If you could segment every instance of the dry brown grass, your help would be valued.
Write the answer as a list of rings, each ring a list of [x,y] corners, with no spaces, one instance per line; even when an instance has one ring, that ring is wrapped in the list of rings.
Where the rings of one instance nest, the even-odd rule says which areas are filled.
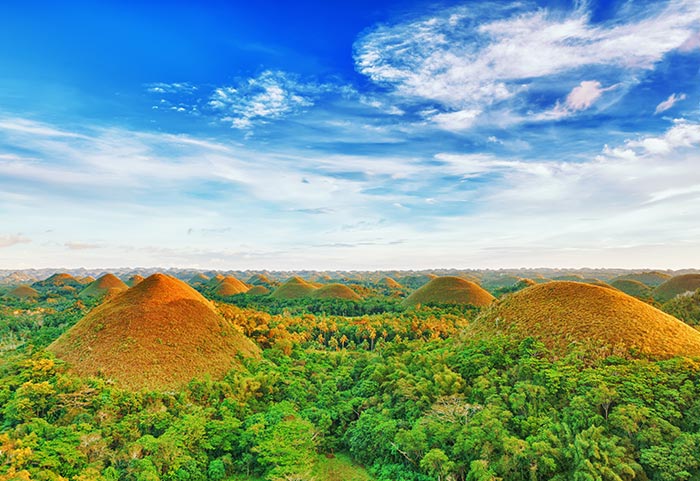
[[[578,282],[559,281],[534,286],[505,297],[484,313],[475,323],[478,328],[499,332],[510,332],[520,337],[536,337],[555,352],[563,352],[572,343],[598,342],[608,346],[613,346],[655,357],[671,357],[677,355],[700,356],[700,333],[677,319],[641,301],[616,290]]]
[[[296,276],[289,279],[272,292],[271,297],[283,299],[293,299],[297,298],[310,297],[311,295],[316,289],[312,284],[297,276]]]
[[[495,298],[488,292],[475,283],[459,277],[446,276],[444,277],[437,277],[415,291],[403,301],[404,305],[410,306],[429,303],[464,304],[478,306],[485,306],[491,303]]]
[[[683,294],[687,292],[693,292],[699,288],[700,288],[700,274],[687,274],[685,275],[675,276],[657,287],[652,293],[653,298],[659,302],[663,303],[668,301],[680,294]]]
[[[251,295],[265,295],[270,293],[270,290],[266,287],[262,285],[256,285],[246,292],[246,294]]]
[[[16,287],[7,294],[12,297],[23,299],[38,297],[39,296],[39,292],[29,286],[25,285],[20,286]]]
[[[105,296],[113,296],[128,289],[128,286],[118,278],[112,274],[108,273],[93,282],[80,292],[80,297],[86,298],[90,297],[97,298]]]
[[[255,274],[248,279],[247,283],[251,285],[259,285],[268,286],[273,284],[273,281],[263,274]]]
[[[256,356],[260,353],[258,347],[218,313],[214,305],[185,283],[172,277],[155,273],[136,286],[101,304],[47,348],[58,357],[67,361],[74,372],[84,376],[103,376],[126,388],[177,389],[192,379],[206,376],[221,377],[236,364],[236,355]]]
[[[403,287],[397,281],[390,277],[383,277],[378,283],[379,285],[393,289],[403,289]]]
[[[142,276],[138,274],[137,274],[130,277],[126,284],[130,287],[137,285],[146,279]]]
[[[619,290],[629,295],[643,300],[650,299],[652,290],[649,286],[639,281],[631,279],[616,279],[609,284],[614,288]]]
[[[250,289],[249,287],[238,279],[232,276],[227,276],[217,284],[213,291],[216,295],[223,296],[230,296],[246,292]]]
[[[641,272],[622,275],[613,280],[623,279],[630,280],[635,280],[653,288],[660,285],[671,278],[672,276],[668,274],[662,272],[654,271],[649,271],[645,272]]]
[[[39,281],[33,284],[32,287],[52,287],[75,286],[80,286],[81,282],[71,275],[66,273],[56,273],[46,279],[42,281]]]
[[[337,283],[328,284],[314,291],[311,296],[318,299],[339,299],[352,300],[356,301],[362,299],[359,295],[349,287],[345,285]]]
[[[188,280],[189,284],[194,285],[203,284],[209,281],[210,279],[209,277],[202,273],[198,273]]]

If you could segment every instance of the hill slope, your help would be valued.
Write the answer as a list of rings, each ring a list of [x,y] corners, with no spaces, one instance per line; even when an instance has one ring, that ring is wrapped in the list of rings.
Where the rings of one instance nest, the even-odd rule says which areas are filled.
[[[113,296],[128,289],[128,286],[118,278],[112,274],[105,274],[105,275],[91,283],[79,293],[79,296],[83,298],[96,298],[106,296]]]
[[[360,300],[361,298],[358,294],[349,287],[345,285],[337,283],[328,284],[314,291],[310,296],[317,299],[334,299],[355,300]]]
[[[657,287],[652,293],[653,298],[658,301],[663,303],[672,299],[676,296],[688,292],[693,292],[699,288],[700,288],[700,274],[687,274],[685,275],[675,276]]]
[[[631,296],[641,299],[647,299],[651,298],[651,293],[652,289],[647,285],[637,280],[620,278],[612,281],[611,286]]]
[[[270,297],[282,299],[291,299],[309,297],[317,289],[313,285],[304,280],[296,276],[289,279],[273,291]]]
[[[477,306],[485,306],[491,303],[495,299],[492,295],[477,284],[473,282],[457,277],[446,276],[433,279],[425,285],[415,291],[403,301],[404,305],[411,306],[419,304],[434,303],[457,304],[467,304]]]
[[[247,292],[249,289],[249,287],[238,279],[232,276],[227,276],[216,285],[213,290],[213,293],[220,296],[230,296],[241,293]]]
[[[613,280],[619,280],[621,279],[638,281],[644,284],[653,288],[658,286],[671,278],[672,276],[668,274],[662,272],[654,271],[650,271],[646,272],[642,272],[622,275]]]
[[[136,286],[101,304],[47,348],[58,357],[68,362],[78,375],[100,375],[114,380],[118,385],[133,389],[174,389],[183,385],[193,378],[208,375],[219,378],[233,366],[236,355],[257,356],[259,351],[256,345],[220,316],[213,305],[196,291],[180,280],[161,274],[154,274]]]
[[[11,290],[8,294],[9,296],[21,299],[33,298],[39,296],[39,292],[29,286],[21,285]]]
[[[625,349],[635,349],[644,354],[662,357],[669,357],[682,354],[700,356],[700,333],[677,319],[637,299],[615,290],[578,282],[558,281],[531,287],[506,297],[496,304],[477,320],[477,326],[493,331],[511,332],[520,337],[533,336],[555,351],[563,351],[572,342],[598,341],[611,346],[619,346]]]

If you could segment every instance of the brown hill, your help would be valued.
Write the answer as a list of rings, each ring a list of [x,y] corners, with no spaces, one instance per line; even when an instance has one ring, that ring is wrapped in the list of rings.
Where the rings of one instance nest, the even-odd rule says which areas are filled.
[[[113,296],[128,289],[128,286],[118,278],[112,274],[106,274],[90,284],[78,294],[83,298],[98,298],[106,296]]]
[[[419,304],[434,303],[457,304],[467,304],[477,306],[485,306],[491,303],[495,299],[492,295],[475,283],[458,277],[445,276],[447,277],[438,277],[432,280],[428,283],[415,291],[404,300],[403,304],[407,306],[413,306]]]
[[[313,285],[297,276],[296,276],[289,279],[273,291],[270,297],[284,299],[293,299],[297,298],[310,297],[311,295],[316,289]]]
[[[676,276],[666,281],[654,289],[652,293],[653,298],[659,302],[666,302],[681,294],[694,291],[700,288],[700,274],[688,274],[684,275]]]
[[[246,292],[246,294],[251,295],[265,295],[270,293],[270,291],[267,287],[260,285],[256,285]]]
[[[21,299],[34,298],[39,296],[39,292],[29,286],[25,285],[21,285],[11,290],[8,294],[9,296]]]
[[[142,275],[136,274],[129,278],[127,282],[126,281],[127,286],[132,287],[139,284],[140,283],[145,279]]]
[[[392,289],[401,289],[404,287],[391,277],[383,277],[378,283],[378,285]]]
[[[628,350],[632,349],[643,354],[661,357],[680,355],[700,356],[700,333],[677,319],[641,301],[616,290],[578,282],[558,281],[531,287],[506,297],[485,312],[475,323],[477,327],[498,332],[510,332],[522,338],[532,336],[538,338],[548,347],[556,352],[563,352],[570,343],[594,341]]]
[[[206,287],[212,289],[216,288],[220,282],[224,280],[225,276],[221,274],[217,274],[213,277],[211,277],[208,281],[201,283]]]
[[[85,276],[87,277],[83,277],[77,278],[78,282],[83,285],[87,285],[95,281],[96,280],[94,277],[90,276]]]
[[[34,283],[31,287],[38,288],[45,288],[68,287],[81,287],[82,285],[76,278],[69,274],[65,273],[56,273],[46,279]]]
[[[132,389],[176,389],[192,379],[205,376],[220,377],[236,364],[236,355],[257,356],[260,350],[231,324],[223,319],[213,305],[195,290],[180,280],[161,274],[154,274],[132,288],[101,304],[48,347],[58,357],[68,362],[72,370],[80,375],[91,376],[99,375],[114,380],[118,385]]]
[[[187,282],[192,285],[196,285],[203,284],[209,281],[210,279],[209,277],[202,273],[197,273]]]
[[[264,274],[255,274],[248,279],[247,283],[251,285],[256,285],[269,286],[274,284],[274,282]]]
[[[220,296],[230,296],[241,293],[247,292],[249,289],[249,287],[238,279],[232,276],[227,276],[216,285],[213,290],[213,293]]]
[[[653,288],[660,285],[671,278],[672,276],[668,274],[662,272],[654,271],[647,271],[649,272],[644,272],[621,275],[614,280],[622,279],[629,280],[635,280]]]
[[[631,296],[641,299],[650,299],[652,290],[649,286],[639,281],[630,279],[616,279],[609,284],[614,288],[619,290]]]
[[[362,299],[359,295],[349,287],[345,285],[337,283],[328,284],[314,291],[310,296],[317,299],[340,299],[356,301]]]

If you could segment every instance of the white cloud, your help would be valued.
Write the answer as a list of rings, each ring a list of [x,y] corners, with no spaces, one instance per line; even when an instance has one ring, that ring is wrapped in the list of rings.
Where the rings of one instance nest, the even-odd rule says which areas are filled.
[[[148,84],[146,86],[147,91],[151,93],[164,94],[191,94],[198,90],[198,87],[188,82],[179,82],[171,83],[157,82]]]
[[[28,238],[19,234],[6,234],[4,235],[0,235],[0,248],[4,248],[13,246],[19,244],[28,243],[32,241]]]
[[[65,247],[71,250],[84,250],[97,249],[103,246],[97,244],[78,242],[70,241],[65,243]]]
[[[686,99],[686,93],[677,94],[673,93],[665,100],[658,104],[655,110],[655,114],[658,114],[668,110],[674,106],[678,102]]]
[[[449,130],[468,127],[473,121],[470,114],[477,112],[489,113],[503,103],[517,98],[524,102],[528,93],[540,87],[540,82],[561,79],[560,85],[572,84],[581,68],[598,69],[611,79],[632,81],[639,70],[650,70],[666,54],[686,44],[700,21],[700,3],[694,0],[672,0],[652,10],[646,17],[618,18],[602,24],[591,23],[589,13],[581,9],[568,13],[535,8],[532,4],[488,5],[484,7],[458,7],[426,18],[388,26],[382,24],[356,41],[354,54],[357,70],[379,84],[389,87],[406,102],[437,102],[443,110],[433,117],[438,125]],[[598,81],[582,81],[567,96],[565,115],[588,109],[605,90]],[[461,113],[465,120],[458,123],[456,113]]]
[[[221,120],[230,123],[233,128],[244,129],[250,128],[255,124],[264,122],[297,112],[303,108],[313,106],[315,97],[323,87],[317,84],[303,83],[293,75],[284,72],[267,70],[257,76],[232,86],[218,87],[211,95],[208,105],[221,114]]]

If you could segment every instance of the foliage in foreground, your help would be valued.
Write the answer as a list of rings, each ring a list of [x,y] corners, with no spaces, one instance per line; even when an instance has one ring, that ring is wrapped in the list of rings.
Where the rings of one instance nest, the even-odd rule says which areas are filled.
[[[126,392],[101,379],[78,379],[39,348],[78,318],[79,308],[60,306],[49,313],[22,317],[25,328],[10,330],[23,346],[4,350],[0,367],[0,480],[222,480],[227,479],[330,480],[318,454],[347,452],[378,480],[454,480],[458,481],[523,480],[700,480],[700,364],[680,358],[657,362],[609,357],[602,359],[582,347],[556,359],[532,338],[520,342],[507,338],[460,340],[458,334],[474,312],[437,308],[356,318],[269,315],[233,308],[228,317],[248,322],[242,327],[266,347],[263,360],[250,362],[241,370],[231,372],[221,381],[193,381],[183,392]]]

